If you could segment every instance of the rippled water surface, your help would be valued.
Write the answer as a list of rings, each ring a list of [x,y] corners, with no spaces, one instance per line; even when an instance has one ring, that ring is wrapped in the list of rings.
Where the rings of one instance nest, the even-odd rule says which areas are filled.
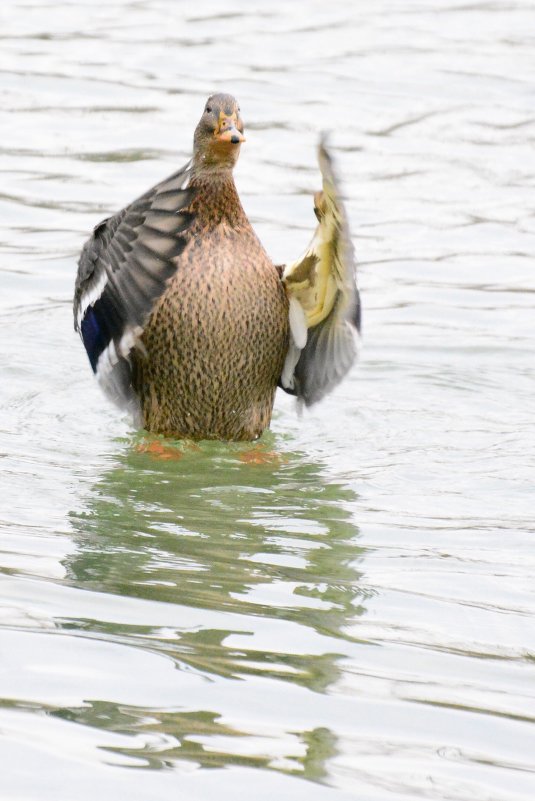
[[[270,799],[532,801],[535,797],[534,298],[535,8],[531,2],[357,2],[111,0],[107,3],[13,0],[0,10],[0,359],[2,367],[0,437],[0,797],[6,801]],[[192,132],[209,91],[232,91],[240,101],[248,133],[236,177],[246,209],[276,263],[298,257],[314,226],[311,197],[319,182],[314,150],[320,130],[328,130],[345,192],[359,260],[365,332],[363,357],[351,376],[328,400],[299,418],[289,397],[278,397],[272,429],[259,446],[212,444],[178,448],[167,461],[138,449],[139,436],[100,395],[72,327],[71,298],[77,254],[92,225],[183,164],[189,154]]]

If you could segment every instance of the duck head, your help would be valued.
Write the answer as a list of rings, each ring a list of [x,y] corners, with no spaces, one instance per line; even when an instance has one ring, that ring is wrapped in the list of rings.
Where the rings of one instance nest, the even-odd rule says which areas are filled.
[[[193,160],[194,168],[198,171],[211,170],[231,170],[239,157],[240,146],[245,140],[243,133],[244,127],[241,119],[239,105],[233,96],[226,94],[216,94],[209,97],[200,120],[195,130]]]

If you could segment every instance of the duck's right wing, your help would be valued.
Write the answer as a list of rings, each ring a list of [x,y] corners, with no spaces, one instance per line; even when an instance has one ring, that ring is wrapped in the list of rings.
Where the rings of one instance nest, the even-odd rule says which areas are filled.
[[[283,389],[301,399],[308,406],[320,400],[338,384],[347,373],[355,360],[360,329],[360,298],[356,282],[356,270],[354,252],[350,237],[346,214],[325,142],[321,141],[318,156],[324,188],[315,195],[315,211],[318,222],[312,241],[302,257],[283,268],[282,277],[290,301],[290,345],[280,382]]]
[[[76,281],[73,307],[75,328],[80,334],[92,368],[103,390],[112,401],[136,414],[137,400],[132,387],[131,350],[137,344],[156,301],[160,297],[177,268],[177,259],[186,244],[185,235],[193,217],[187,210],[192,198],[192,190],[188,189],[189,171],[189,165],[149,191],[126,208],[97,225],[81,253]]]

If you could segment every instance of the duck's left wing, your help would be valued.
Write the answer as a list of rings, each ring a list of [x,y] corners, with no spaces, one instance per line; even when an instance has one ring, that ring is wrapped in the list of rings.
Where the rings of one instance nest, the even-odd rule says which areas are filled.
[[[325,141],[321,140],[318,152],[318,158],[323,180],[323,189],[315,195],[315,208],[318,224],[310,245],[300,259],[283,267],[282,276],[290,301],[290,346],[280,381],[281,388],[310,405],[320,400],[344,378],[355,360],[360,330],[361,306],[356,281],[355,259],[344,208]]]
[[[193,193],[188,187],[190,165],[186,165],[121,211],[98,224],[81,252],[75,288],[73,309],[75,330],[79,331],[93,370],[102,389],[113,402],[137,416],[137,398],[133,389],[131,351],[136,346],[142,347],[140,341],[144,326],[156,302],[177,270],[180,255],[186,243],[185,235],[193,217],[187,210]]]

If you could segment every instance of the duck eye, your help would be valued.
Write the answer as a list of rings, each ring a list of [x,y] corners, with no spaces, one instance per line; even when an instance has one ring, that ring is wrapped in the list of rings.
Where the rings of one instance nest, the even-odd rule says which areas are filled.
[[[209,106],[207,106],[205,110],[206,113],[210,113],[212,112],[212,108]]]

